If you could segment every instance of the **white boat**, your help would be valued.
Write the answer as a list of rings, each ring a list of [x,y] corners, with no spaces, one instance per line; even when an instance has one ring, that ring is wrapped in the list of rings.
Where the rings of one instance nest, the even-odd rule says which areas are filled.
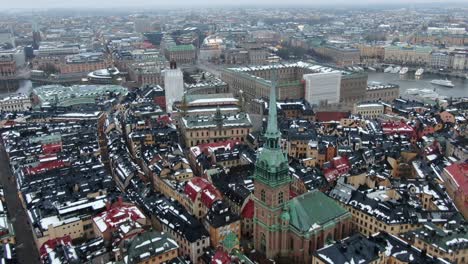
[[[375,72],[376,70],[376,69],[372,67],[368,67],[368,69]]]
[[[419,68],[415,73],[415,76],[422,76],[423,72],[424,74],[424,69],[423,68]]]
[[[405,94],[410,95],[415,95],[419,94],[420,89],[416,88],[410,88],[406,90],[405,93]]]
[[[436,79],[434,80],[432,80],[431,83],[432,84],[438,85],[446,87],[452,87],[450,88],[454,87],[454,85],[451,81],[446,79],[447,80]]]
[[[445,96],[442,96],[438,94],[435,90],[427,89],[410,88],[405,91],[402,95],[403,98],[413,100],[423,101],[427,100],[431,100],[433,101],[438,100],[445,99]]]
[[[405,67],[401,68],[401,70],[399,72],[400,75],[403,75],[407,73],[408,72],[408,68],[406,67]]]
[[[393,71],[393,66],[390,66],[384,69],[385,74],[386,73],[389,73]]]
[[[394,67],[391,73],[395,74],[398,73],[400,73],[398,72],[402,69],[401,68],[400,66],[396,66],[395,69]]]

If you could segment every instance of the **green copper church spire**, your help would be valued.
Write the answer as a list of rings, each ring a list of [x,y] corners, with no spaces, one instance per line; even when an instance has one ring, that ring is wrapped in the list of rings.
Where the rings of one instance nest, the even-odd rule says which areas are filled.
[[[265,135],[265,137],[270,138],[277,138],[279,139],[281,135],[279,131],[278,130],[278,114],[276,108],[277,108],[276,103],[276,81],[274,78],[272,81],[271,79],[270,96],[270,102],[268,105],[268,124],[267,129]]]
[[[289,183],[290,179],[288,172],[289,168],[287,156],[282,150],[280,146],[280,142],[281,134],[278,128],[277,119],[276,88],[276,81],[274,78],[271,82],[269,104],[269,111],[267,128],[264,135],[265,143],[257,159],[254,179],[260,181],[269,186],[274,187]]]

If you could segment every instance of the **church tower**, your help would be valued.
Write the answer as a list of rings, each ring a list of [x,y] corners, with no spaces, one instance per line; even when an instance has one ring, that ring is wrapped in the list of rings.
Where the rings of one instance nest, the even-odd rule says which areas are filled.
[[[34,19],[32,26],[32,31],[33,43],[33,47],[34,49],[38,49],[41,41],[41,36],[40,32],[39,27],[36,20]]]
[[[289,200],[290,180],[288,172],[289,168],[287,156],[282,150],[280,146],[281,133],[278,129],[277,122],[276,83],[272,79],[270,91],[268,122],[265,134],[265,142],[263,148],[259,154],[255,165],[254,180],[255,189],[254,192],[254,203],[255,207],[254,216],[254,243],[255,249],[266,255],[267,258],[273,258],[280,254],[287,253],[286,242],[287,230],[289,226],[287,209]]]

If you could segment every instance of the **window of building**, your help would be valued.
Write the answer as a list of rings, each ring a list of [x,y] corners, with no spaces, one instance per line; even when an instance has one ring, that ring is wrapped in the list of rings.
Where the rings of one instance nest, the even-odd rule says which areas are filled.
[[[264,202],[266,201],[266,194],[264,189],[262,189],[261,192],[261,201]]]
[[[278,204],[282,204],[284,200],[284,196],[283,192],[279,192],[278,195]]]

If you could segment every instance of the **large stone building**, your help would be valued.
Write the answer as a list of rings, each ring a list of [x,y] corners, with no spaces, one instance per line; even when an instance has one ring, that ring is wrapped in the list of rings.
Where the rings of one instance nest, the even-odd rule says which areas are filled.
[[[459,71],[463,71],[467,69],[468,69],[468,49],[457,49],[451,52],[450,53],[450,65],[453,70]]]
[[[360,72],[351,72],[318,65],[315,65],[303,62],[290,63],[270,65],[232,68],[225,69],[222,73],[222,79],[229,85],[229,91],[237,95],[242,91],[246,104],[247,110],[258,112],[260,109],[253,109],[254,105],[250,103],[255,99],[264,98],[268,97],[272,78],[275,74],[277,81],[278,97],[280,100],[305,98],[306,81],[304,81],[304,75],[326,73],[341,72],[341,80],[339,84],[339,101],[343,104],[350,107],[355,103],[365,99],[366,98],[367,74]]]
[[[406,45],[402,46],[398,45],[391,45],[385,47],[384,61],[392,63],[400,63],[412,65],[429,65],[431,60],[431,56],[432,48],[425,46],[416,46]]]
[[[394,84],[383,84],[377,83],[379,84],[372,84],[368,85],[366,92],[366,101],[378,101],[391,102],[399,97],[400,93],[399,90],[399,86]]]
[[[356,64],[360,63],[360,50],[355,48],[349,47],[343,47],[331,45],[324,45],[314,49],[317,53],[325,57],[332,59],[334,63],[335,63],[339,66],[344,66]]]
[[[55,66],[61,74],[80,73],[86,73],[100,69],[103,69],[112,66],[112,62],[101,52],[97,52],[93,53],[81,53],[74,55],[66,56],[63,61],[57,61]]]
[[[444,44],[448,46],[463,46],[468,44],[468,34],[454,34],[438,32],[439,33],[433,34],[426,33],[418,34],[414,35],[410,40],[411,43],[418,44],[424,44],[431,43],[435,45],[439,45]]]
[[[287,257],[297,263],[310,263],[312,259],[312,254],[319,248],[323,247],[327,241],[341,239],[349,235],[351,228],[351,214],[337,204],[333,200],[317,190],[303,194],[294,198],[290,198],[290,189],[291,179],[289,173],[288,159],[280,147],[280,134],[277,124],[277,107],[269,107],[268,124],[265,135],[265,144],[257,159],[254,175],[255,192],[254,197],[254,248],[268,258]],[[276,105],[276,87],[272,85],[270,95],[270,105]]]
[[[164,65],[162,65],[157,62],[142,62],[138,63],[134,63],[128,66],[128,73],[129,79],[135,82],[139,87],[147,85],[164,85],[164,77],[163,73]]]
[[[252,129],[252,123],[248,114],[242,112],[237,114],[222,114],[219,106],[215,114],[200,115],[182,117],[180,126],[186,147],[192,147],[201,144],[229,140],[236,140],[244,142]]]
[[[383,60],[385,52],[385,50],[383,46],[379,45],[375,46],[376,45],[367,45],[363,44],[358,46],[358,48],[360,52],[360,58],[362,62],[377,62]]]
[[[2,98],[0,98],[0,111],[6,111],[4,112],[13,111],[26,111],[30,109],[32,105],[31,103],[31,99],[26,95],[22,94],[19,94],[15,96],[10,96]]]
[[[6,78],[11,77],[16,75],[16,65],[15,61],[12,57],[11,55],[0,55],[0,78]]]
[[[191,64],[195,63],[197,56],[197,52],[196,47],[191,44],[187,44],[189,45],[172,45],[168,46],[165,50],[165,55],[167,59],[167,60],[171,61],[173,60],[180,64]]]
[[[450,57],[448,53],[446,52],[433,52],[431,55],[431,61],[430,66],[433,68],[437,69],[444,68],[448,68],[450,65]]]
[[[382,104],[378,103],[365,103],[361,104],[356,104],[354,108],[354,114],[358,114],[359,115],[363,118],[370,119],[376,118],[383,114],[384,112],[384,107]]]
[[[4,49],[0,46],[0,79],[11,79],[16,77],[17,73],[17,69],[25,66],[25,55],[24,48],[20,47],[8,49]]]

